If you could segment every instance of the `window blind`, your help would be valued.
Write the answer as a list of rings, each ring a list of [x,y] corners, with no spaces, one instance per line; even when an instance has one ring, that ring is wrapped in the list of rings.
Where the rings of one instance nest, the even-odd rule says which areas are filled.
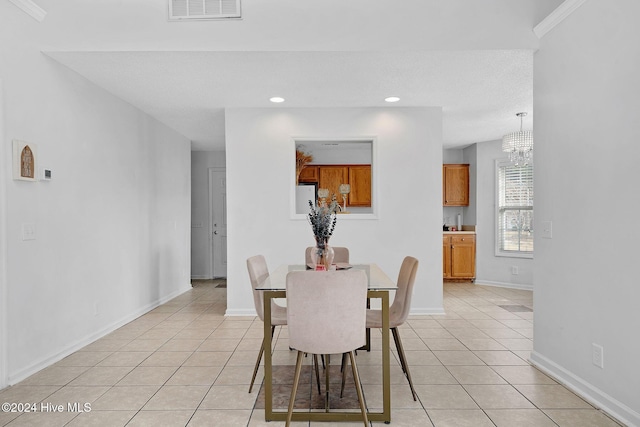
[[[497,221],[498,219],[497,232],[498,251],[504,254],[514,253],[533,254],[533,200],[534,196],[533,187],[533,165],[517,166],[510,163],[498,163],[497,179],[498,185]]]

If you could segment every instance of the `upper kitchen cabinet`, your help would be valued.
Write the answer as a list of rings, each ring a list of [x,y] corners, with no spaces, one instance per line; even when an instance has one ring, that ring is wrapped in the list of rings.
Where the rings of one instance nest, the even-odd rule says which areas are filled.
[[[469,206],[469,164],[444,164],[442,173],[443,189],[443,206]]]
[[[349,182],[350,186],[349,201],[349,206],[361,206],[366,207],[371,206],[371,165],[352,165],[348,167]]]
[[[318,188],[325,188],[329,190],[329,198],[326,202],[330,202],[332,195],[335,195],[338,203],[341,203],[341,195],[339,191],[340,184],[348,183],[348,167],[340,165],[324,165],[319,167],[319,181]]]
[[[311,183],[317,183],[319,179],[319,170],[318,166],[305,166],[301,171],[298,178],[298,182]]]
[[[330,197],[335,194],[339,204],[343,203],[339,188],[341,184],[350,184],[350,192],[348,196],[348,205],[359,207],[371,207],[371,165],[319,165],[305,167],[300,175],[300,182],[318,183],[318,188],[325,188],[329,190]],[[316,180],[313,176],[317,176]]]
[[[320,189],[327,189],[330,197],[325,201],[329,202],[334,194],[342,212],[351,214],[347,218],[358,219],[375,217],[376,209],[375,185],[376,181],[374,161],[375,153],[374,147],[375,138],[320,139],[299,137],[295,139],[295,168],[296,174],[294,203],[296,215],[307,214],[308,210],[307,200],[310,186],[314,186],[316,191]],[[348,185],[349,191],[346,195],[346,202],[339,190],[343,184]]]

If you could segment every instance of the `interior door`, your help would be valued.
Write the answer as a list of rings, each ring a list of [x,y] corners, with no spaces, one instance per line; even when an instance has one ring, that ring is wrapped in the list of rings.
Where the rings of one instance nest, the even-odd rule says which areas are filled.
[[[213,278],[227,277],[227,223],[226,182],[226,168],[209,168],[209,175],[210,224],[211,260],[211,269]]]

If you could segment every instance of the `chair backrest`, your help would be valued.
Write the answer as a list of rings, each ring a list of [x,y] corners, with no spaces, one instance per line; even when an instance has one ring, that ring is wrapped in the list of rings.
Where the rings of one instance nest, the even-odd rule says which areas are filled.
[[[333,263],[349,263],[349,249],[346,247],[336,247],[332,246],[334,250],[334,258]],[[311,264],[311,252],[315,247],[307,247],[305,253],[305,264],[307,265]]]
[[[289,336],[289,345],[296,350],[316,354],[339,354],[355,350],[365,344],[367,280],[365,272],[360,270],[348,271],[294,271],[289,273],[286,280],[287,294],[287,320]]]
[[[403,261],[399,273],[397,283],[397,290],[392,304],[390,308],[389,318],[391,327],[396,327],[405,322],[410,312],[412,293],[418,266],[419,262],[416,258],[407,255]]]
[[[259,291],[256,291],[256,287],[269,275],[268,267],[264,255],[257,255],[247,259],[246,263],[252,288],[255,307],[258,317],[262,320],[264,320],[264,309],[263,292]]]

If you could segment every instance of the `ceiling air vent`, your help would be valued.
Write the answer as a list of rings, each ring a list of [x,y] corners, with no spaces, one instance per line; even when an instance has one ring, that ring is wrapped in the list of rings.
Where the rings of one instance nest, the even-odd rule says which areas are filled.
[[[240,0],[169,0],[169,20],[190,20],[195,19],[199,20],[208,19],[241,18]]]

